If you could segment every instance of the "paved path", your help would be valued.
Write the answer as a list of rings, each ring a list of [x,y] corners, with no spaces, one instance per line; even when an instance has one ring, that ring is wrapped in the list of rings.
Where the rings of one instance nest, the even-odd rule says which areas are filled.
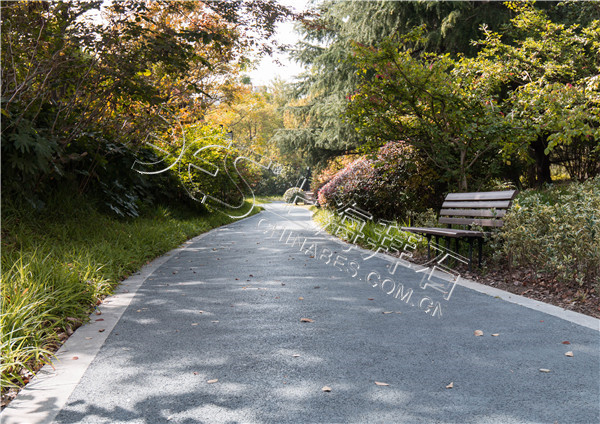
[[[439,291],[418,286],[424,274],[401,266],[390,276],[390,263],[378,257],[364,261],[364,252],[348,249],[325,235],[313,236],[308,210],[295,207],[290,215],[282,204],[271,204],[267,212],[202,235],[158,261],[124,284],[121,293],[102,306],[103,315],[92,315],[92,323],[80,328],[61,350],[56,370],[30,384],[2,415],[4,423],[50,422],[59,423],[224,423],[242,422],[301,423],[309,422],[478,423],[600,423],[600,370],[598,320],[569,314],[581,324],[557,317],[558,308],[545,308],[554,315],[517,304],[458,285],[447,301]],[[484,336],[476,337],[473,330],[483,330]]]

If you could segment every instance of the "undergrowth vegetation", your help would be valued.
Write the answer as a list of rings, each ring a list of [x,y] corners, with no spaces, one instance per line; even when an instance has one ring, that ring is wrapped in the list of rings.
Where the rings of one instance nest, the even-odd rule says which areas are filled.
[[[215,211],[200,213],[194,209],[156,206],[137,218],[119,218],[99,212],[89,199],[66,193],[52,198],[44,212],[35,211],[23,205],[4,201],[2,209],[2,276],[1,295],[2,301],[0,321],[2,353],[1,377],[2,391],[26,383],[31,372],[52,359],[52,354],[64,338],[85,321],[92,310],[123,279],[154,258],[174,248],[193,236],[232,221],[226,214]]]
[[[331,209],[323,208],[318,209],[314,208],[313,220],[327,232],[349,243],[355,243],[362,247],[380,252],[385,251],[392,253],[399,253],[407,244],[419,248],[423,248],[427,245],[425,239],[415,244],[415,235],[399,230],[403,226],[409,226],[412,222],[416,225],[426,225],[431,222],[433,212],[431,210],[415,215],[413,220],[407,222],[370,220],[361,221],[357,220],[345,219],[342,215]],[[410,254],[410,249],[405,252]]]
[[[551,186],[542,190],[527,190],[519,195],[504,219],[505,224],[499,234],[503,242],[503,252],[511,256],[513,263],[519,266],[533,266],[538,270],[549,274],[563,282],[574,281],[587,288],[600,290],[600,177],[581,183],[573,183],[566,185]]]

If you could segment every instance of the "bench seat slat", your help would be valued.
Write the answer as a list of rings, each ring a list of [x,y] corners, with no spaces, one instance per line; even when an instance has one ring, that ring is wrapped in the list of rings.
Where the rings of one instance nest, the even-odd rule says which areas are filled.
[[[510,205],[510,200],[503,201],[445,201],[441,207],[445,209],[450,208],[485,208],[489,209],[492,208],[503,209],[507,209]]]
[[[476,225],[494,227],[499,227],[503,226],[503,221],[499,220],[491,219],[462,218],[461,218],[441,217],[439,219],[439,223],[444,224],[472,225]]]
[[[482,237],[485,233],[477,231],[467,230],[449,229],[433,227],[401,227],[402,230],[414,233],[421,234],[427,234],[445,237],[450,237],[454,238],[463,237]]]
[[[506,211],[502,209],[497,210],[483,209],[441,209],[440,215],[447,216],[461,216],[484,217],[503,217],[506,213]]]
[[[449,193],[446,197],[446,201],[461,201],[484,200],[512,200],[516,194],[516,190],[510,190],[506,191],[502,191],[480,192],[458,193]]]

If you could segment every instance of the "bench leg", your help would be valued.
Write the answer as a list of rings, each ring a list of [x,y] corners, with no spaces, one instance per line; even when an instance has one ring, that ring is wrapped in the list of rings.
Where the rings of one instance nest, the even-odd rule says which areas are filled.
[[[468,270],[470,271],[472,270],[473,254],[473,240],[470,236],[468,239],[469,249],[469,257]]]
[[[430,247],[431,235],[426,235],[427,241],[428,241],[427,250],[427,259],[430,260]]]

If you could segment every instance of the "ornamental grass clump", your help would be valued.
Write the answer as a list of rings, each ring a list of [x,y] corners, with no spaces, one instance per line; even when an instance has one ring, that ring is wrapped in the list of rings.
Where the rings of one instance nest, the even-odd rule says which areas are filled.
[[[304,191],[301,189],[297,187],[291,187],[284,192],[283,198],[286,203],[292,203],[297,204],[300,199],[304,198]]]

